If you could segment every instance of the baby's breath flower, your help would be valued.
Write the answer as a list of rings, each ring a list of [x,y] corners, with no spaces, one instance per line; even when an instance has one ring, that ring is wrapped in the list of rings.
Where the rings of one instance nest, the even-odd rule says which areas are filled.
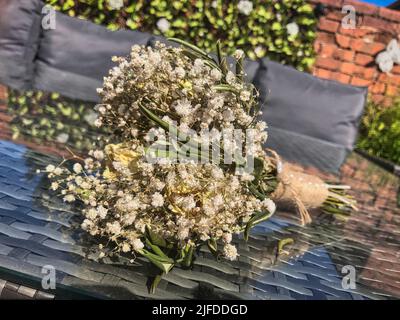
[[[73,167],[74,172],[78,174],[82,172],[82,168],[83,169],[81,164],[79,163],[75,163]]]
[[[238,255],[236,247],[230,244],[225,244],[225,245],[223,249],[223,253],[226,258],[231,261],[236,260]]]
[[[55,169],[55,166],[53,165],[49,165],[45,168],[46,172],[52,173]]]
[[[228,84],[233,85],[235,83],[236,77],[232,71],[228,71],[227,75],[226,76],[226,80]]]
[[[189,100],[185,98],[186,99],[179,100],[176,102],[175,109],[178,115],[182,116],[186,116],[190,114],[192,112],[192,108],[191,104]]]
[[[221,72],[217,69],[212,69],[210,73],[211,78],[216,81],[220,81],[222,76]]]
[[[138,251],[144,248],[144,246],[143,242],[139,239],[133,239],[135,240],[131,241],[132,246],[135,251]]]
[[[152,200],[151,204],[155,207],[162,207],[164,204],[164,200],[163,196],[159,193],[158,192],[156,193],[152,196]]]
[[[69,194],[67,195],[63,198],[65,202],[74,202],[75,200],[75,196],[73,194]]]
[[[101,118],[97,118],[94,123],[95,126],[97,127],[101,127],[103,123],[102,124],[102,119]]]
[[[130,245],[126,243],[125,242],[122,246],[122,251],[125,252],[125,253],[130,251],[131,249]]]
[[[51,187],[52,190],[55,191],[59,188],[59,183],[57,182],[52,182]]]
[[[240,95],[240,99],[245,102],[249,101],[251,96],[251,93],[249,91],[245,90],[241,91]]]
[[[266,207],[269,213],[272,214],[276,211],[276,204],[270,199],[265,199],[262,203],[263,206]]]
[[[54,169],[53,174],[57,175],[61,175],[63,173],[63,169],[59,167],[58,167]]]

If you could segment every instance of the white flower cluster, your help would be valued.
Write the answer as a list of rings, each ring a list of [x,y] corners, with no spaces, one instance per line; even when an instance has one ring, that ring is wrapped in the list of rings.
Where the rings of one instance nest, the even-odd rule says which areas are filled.
[[[115,57],[114,60],[120,64],[111,70],[109,76],[104,79],[104,87],[98,90],[104,104],[99,111],[101,116],[98,120],[98,126],[103,125],[121,131],[125,138],[136,138],[139,133],[145,134],[153,125],[144,119],[139,110],[139,105],[143,104],[150,109],[155,110],[162,116],[164,121],[171,123],[176,122],[182,130],[189,128],[199,133],[203,130],[215,129],[220,130],[225,128],[238,129],[248,128],[254,118],[246,109],[252,99],[257,97],[253,86],[239,80],[233,72],[229,71],[225,78],[219,69],[210,67],[203,59],[190,59],[186,56],[181,48],[171,48],[159,43],[154,48],[135,45],[132,49],[129,59]],[[222,81],[226,81],[231,87],[233,92],[217,90]],[[243,57],[243,52],[237,51],[234,55],[238,58]]]
[[[250,112],[257,94],[251,85],[247,84],[232,72],[213,67],[205,60],[199,58],[191,59],[184,54],[184,49],[157,44],[155,48],[133,46],[129,59],[115,58],[119,65],[110,71],[109,76],[105,78],[103,88],[99,90],[104,103],[96,108],[100,115],[96,124],[113,129],[120,143],[107,145],[104,151],[99,150],[91,151],[82,164],[75,163],[70,170],[51,167],[47,168],[50,177],[56,176],[57,180],[52,185],[52,190],[60,190],[66,202],[80,201],[85,204],[83,211],[85,219],[81,227],[93,235],[101,235],[113,241],[121,252],[141,251],[145,247],[144,240],[148,230],[181,249],[189,246],[196,246],[207,240],[220,240],[224,243],[223,256],[234,261],[238,254],[236,248],[231,244],[232,234],[243,232],[243,228],[256,211],[273,213],[275,206],[271,199],[259,200],[248,187],[248,183],[256,178],[250,174],[237,175],[231,166],[223,167],[213,163],[198,163],[192,162],[174,163],[167,156],[154,163],[149,163],[146,158],[146,142],[149,136],[165,133],[154,121],[150,121],[142,112],[142,104],[155,113],[166,123],[175,124],[181,131],[192,130],[200,135],[207,130],[218,134],[219,130],[253,129],[251,153],[261,159],[266,158],[262,146],[266,139],[266,123],[253,120],[259,114]],[[237,51],[234,57],[239,60],[243,58],[243,52]],[[229,90],[219,90],[228,86]]]
[[[188,163],[172,164],[168,163],[152,164],[147,163],[134,144],[109,145],[104,156],[98,151],[91,153],[99,158],[87,158],[83,168],[79,163],[73,164],[73,170],[62,169],[58,170],[51,166],[47,170],[52,177],[66,174],[64,178],[58,177],[56,189],[63,185],[62,193],[65,201],[70,202],[77,200],[81,201],[86,205],[83,211],[85,218],[81,227],[93,235],[99,235],[107,237],[116,243],[121,251],[137,251],[143,248],[142,240],[146,226],[163,238],[182,247],[211,239],[222,239],[225,244],[223,252],[228,259],[235,259],[237,255],[236,249],[230,244],[233,233],[241,233],[243,224],[257,211],[266,210],[270,212],[275,211],[274,203],[270,200],[260,201],[250,193],[237,176],[232,173],[227,173],[214,164],[202,164]],[[99,170],[105,166],[98,159],[102,159],[106,156],[106,168],[100,176]]]
[[[253,10],[253,5],[252,1],[244,0],[240,0],[237,6],[237,7],[240,13],[241,12],[243,14],[248,16]]]

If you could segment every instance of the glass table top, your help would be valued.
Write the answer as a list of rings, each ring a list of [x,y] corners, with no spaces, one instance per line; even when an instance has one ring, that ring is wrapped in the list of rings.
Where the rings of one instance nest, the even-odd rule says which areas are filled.
[[[82,219],[77,209],[68,205],[48,191],[49,182],[44,175],[35,173],[37,169],[42,169],[49,163],[58,164],[69,149],[82,154],[99,142],[99,138],[107,133],[97,131],[92,124],[96,117],[92,105],[63,99],[57,95],[33,93],[24,96],[11,91],[8,104],[0,107],[0,278],[45,291],[41,286],[43,275],[43,267],[54,267],[56,279],[56,290],[46,290],[58,298],[173,299],[233,299],[388,299],[400,297],[400,216],[397,208],[387,207],[386,203],[371,205],[372,190],[386,190],[377,183],[364,182],[372,188],[353,191],[360,204],[360,210],[356,212],[346,221],[338,221],[315,210],[312,214],[313,222],[305,227],[300,226],[294,213],[280,210],[269,220],[254,228],[248,242],[236,237],[233,241],[238,245],[239,259],[233,262],[217,261],[206,248],[199,250],[193,269],[185,270],[177,267],[162,279],[155,294],[150,294],[148,290],[148,278],[155,273],[149,263],[143,258],[117,255],[98,261],[97,241],[79,229],[79,225]],[[357,154],[352,154],[347,161],[364,166],[362,171],[369,177],[376,177],[384,185],[397,186],[399,179]],[[285,246],[283,252],[278,251],[278,241],[289,238],[293,239],[293,243]],[[338,181],[349,181],[350,177],[348,172],[334,178]],[[355,283],[351,283],[353,271]],[[356,171],[351,177],[357,177]]]

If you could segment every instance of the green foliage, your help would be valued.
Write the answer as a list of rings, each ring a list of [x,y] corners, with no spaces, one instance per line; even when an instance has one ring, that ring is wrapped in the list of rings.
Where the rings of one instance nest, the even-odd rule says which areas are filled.
[[[398,99],[391,108],[385,108],[370,102],[367,107],[362,122],[360,132],[360,137],[358,143],[358,147],[366,151],[372,155],[387,159],[398,164],[400,163],[400,99]]]
[[[10,124],[14,139],[31,139],[39,143],[48,142],[54,142],[65,143],[77,150],[81,151],[93,149],[93,137],[102,133],[92,124],[97,116],[93,110],[94,104],[75,101],[62,97],[56,93],[47,93],[30,91],[21,93],[15,90],[9,90],[8,101],[9,106],[8,111],[13,118]]]
[[[102,24],[113,30],[124,28],[128,28],[166,36],[180,38],[190,42],[209,52],[214,51],[216,42],[219,38],[228,55],[236,48],[244,50],[251,59],[261,58],[265,56],[285,64],[291,65],[301,70],[308,70],[314,61],[313,43],[315,38],[316,19],[311,6],[304,0],[253,0],[253,9],[248,16],[242,13],[238,9],[239,0],[230,1],[216,0],[182,0],[178,1],[156,0],[150,0],[124,1],[125,5],[120,10],[113,10],[109,5],[109,0],[46,0],[55,8],[72,16],[88,19],[98,24]],[[157,22],[162,18],[167,19],[170,24],[170,28],[162,33],[157,26]],[[299,33],[295,35],[289,35],[286,26],[294,21],[299,27]]]

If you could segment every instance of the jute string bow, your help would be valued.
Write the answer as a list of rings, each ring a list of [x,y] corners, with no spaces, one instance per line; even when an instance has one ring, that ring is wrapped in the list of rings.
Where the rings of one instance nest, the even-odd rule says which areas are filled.
[[[278,174],[278,185],[275,191],[272,195],[272,199],[279,203],[287,205],[294,205],[297,209],[299,213],[302,225],[309,224],[312,220],[310,215],[307,209],[321,207],[328,197],[330,192],[326,183],[318,177],[299,172],[293,165],[287,163],[283,164],[278,154],[275,151],[267,149],[272,155],[272,159],[276,166]]]

